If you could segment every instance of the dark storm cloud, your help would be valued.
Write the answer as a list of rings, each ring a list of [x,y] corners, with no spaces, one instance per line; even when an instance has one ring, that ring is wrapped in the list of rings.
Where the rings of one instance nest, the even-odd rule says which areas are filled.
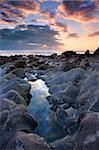
[[[95,31],[97,32],[94,32],[90,34],[87,35],[90,37],[92,37],[99,36],[99,31]]]

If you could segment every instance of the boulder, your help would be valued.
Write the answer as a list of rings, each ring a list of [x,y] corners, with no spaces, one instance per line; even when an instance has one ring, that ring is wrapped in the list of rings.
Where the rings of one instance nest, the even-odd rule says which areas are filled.
[[[11,101],[15,102],[16,104],[20,104],[27,105],[27,104],[24,98],[16,91],[12,89],[13,90],[10,90],[6,93],[1,95],[0,98],[1,99],[6,98],[10,100]]]
[[[20,150],[18,149],[23,150],[51,150],[52,149],[50,145],[47,143],[45,139],[38,136],[39,135],[32,134],[28,134],[22,133],[24,134],[20,134],[11,140],[10,141],[6,147],[6,149],[4,150],[12,150],[17,149]]]
[[[73,117],[69,118],[68,118],[65,125],[64,124],[64,129],[66,133],[66,134],[70,135],[74,135],[77,131],[79,127],[79,124],[78,119],[76,119]]]
[[[99,56],[99,46],[94,53],[94,55],[95,55]]]
[[[12,79],[7,81],[3,84],[2,84],[0,88],[1,88],[0,93],[1,94],[7,93],[8,91],[13,89],[14,90],[18,92],[27,102],[28,104],[29,98],[28,100],[29,96],[30,88],[31,87],[29,83],[27,83],[29,82],[19,78],[14,78],[16,79]]]
[[[14,103],[14,102],[9,100],[5,98],[4,99],[0,99],[0,111],[5,110],[5,109],[8,110],[13,108],[16,107],[16,103]]]
[[[55,150],[73,150],[74,144],[72,140],[72,137],[68,135],[67,136],[61,139],[54,141],[56,142],[51,143],[51,144],[54,149]]]
[[[11,130],[22,131],[31,132],[36,128],[38,124],[34,117],[33,117],[29,114],[27,112],[27,108],[23,105],[17,105],[16,107],[10,110],[9,111],[8,109],[6,114],[8,114],[7,117],[6,123],[4,124],[3,129],[5,130],[9,129],[7,130]],[[6,111],[5,109],[4,111]]]
[[[17,76],[15,77],[23,78],[24,80],[25,76],[25,70],[21,68],[16,68],[18,69],[14,69],[14,70],[9,73],[11,73],[15,75]]]
[[[65,72],[66,71],[68,71],[74,68],[76,68],[76,63],[65,62],[64,61],[60,67],[61,70]]]
[[[62,109],[58,107],[56,111],[56,115],[58,124],[62,125],[62,127],[65,123],[66,125],[67,119],[67,113]]]
[[[75,69],[72,69],[66,72],[59,72],[55,74],[50,76],[51,77],[48,77],[46,82],[48,86],[50,86],[54,84],[55,85],[66,83],[70,81],[79,81],[80,79],[84,79],[85,78],[84,71],[82,69],[78,68],[73,68]]]
[[[35,75],[28,73],[26,73],[26,77],[28,80],[33,82],[37,80],[37,77]]]
[[[26,67],[26,63],[25,60],[17,60],[14,65],[15,65],[16,68],[25,68]]]
[[[79,129],[75,139],[75,150],[98,150],[99,148],[99,113],[93,112],[94,113],[90,113],[85,116],[87,117],[83,117],[85,118],[81,121]]]

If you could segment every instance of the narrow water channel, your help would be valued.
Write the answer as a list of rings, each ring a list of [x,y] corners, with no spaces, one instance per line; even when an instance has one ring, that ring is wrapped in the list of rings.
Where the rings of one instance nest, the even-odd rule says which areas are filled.
[[[48,88],[45,84],[45,82],[43,80],[39,79],[37,81],[33,82],[29,81],[29,82],[31,85],[31,91],[30,91],[32,95],[32,99],[31,97],[30,103],[28,107],[28,110],[31,115],[35,116],[38,122],[38,125],[35,131],[34,132],[39,135],[47,139],[49,142],[52,141],[56,140],[65,136],[65,134],[57,123],[53,121],[52,117],[53,115],[53,111],[50,110],[48,100],[47,102],[46,96],[48,96],[49,95]]]

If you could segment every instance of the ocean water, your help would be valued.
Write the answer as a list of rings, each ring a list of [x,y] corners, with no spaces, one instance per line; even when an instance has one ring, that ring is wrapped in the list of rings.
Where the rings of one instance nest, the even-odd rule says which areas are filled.
[[[60,52],[62,51],[52,50],[0,50],[0,54],[1,56],[5,56],[18,55],[27,55],[31,54],[38,55],[50,55],[54,53],[60,54],[64,51]]]
[[[65,51],[57,50],[0,50],[0,56],[5,56],[18,55],[33,55],[31,54],[38,55],[47,55],[45,56],[50,55],[54,53],[57,53],[58,55],[63,54],[61,53]],[[83,54],[86,52],[84,51],[76,51],[77,54]],[[93,52],[94,51],[90,51],[91,55]]]

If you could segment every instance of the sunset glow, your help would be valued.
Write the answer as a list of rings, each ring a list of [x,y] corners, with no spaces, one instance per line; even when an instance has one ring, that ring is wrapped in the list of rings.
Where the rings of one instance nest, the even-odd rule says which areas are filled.
[[[99,1],[97,0],[67,0],[16,0],[18,1],[10,0],[3,0],[1,1],[0,2],[0,29],[2,30],[6,28],[6,29],[17,28],[20,30],[28,30],[27,25],[44,26],[49,26],[49,30],[47,34],[48,42],[49,43],[45,42],[43,48],[48,50],[51,49],[56,49],[60,51],[69,50],[80,51],[88,49],[92,51],[94,51],[99,45]],[[39,35],[43,36],[42,32],[40,27]],[[44,34],[43,41],[46,39],[46,34]],[[42,49],[42,45],[36,48],[38,49]],[[2,34],[1,37],[4,41],[5,40]],[[50,42],[50,37],[53,42],[54,43]],[[0,49],[3,50],[3,48],[1,45]],[[26,26],[25,27],[25,28],[21,26],[22,25]],[[40,37],[37,37],[37,33],[36,38]]]

